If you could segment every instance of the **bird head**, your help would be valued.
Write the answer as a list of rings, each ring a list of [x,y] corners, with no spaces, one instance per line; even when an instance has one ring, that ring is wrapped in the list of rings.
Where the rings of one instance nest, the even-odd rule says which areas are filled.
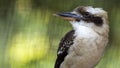
[[[108,19],[107,12],[105,11],[101,8],[95,8],[91,6],[80,6],[76,8],[71,12],[56,13],[55,16],[58,16],[65,20],[71,21],[69,22],[74,26],[72,27],[76,28],[76,23],[77,25],[77,27],[82,26],[92,29],[96,32],[100,34],[103,34],[107,32],[108,33],[109,32]]]

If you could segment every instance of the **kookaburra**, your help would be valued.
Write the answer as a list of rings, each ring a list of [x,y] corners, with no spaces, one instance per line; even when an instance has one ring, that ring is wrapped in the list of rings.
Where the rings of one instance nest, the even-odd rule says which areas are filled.
[[[107,44],[108,42],[109,23],[108,20],[107,12],[105,11],[101,8],[95,8],[91,6],[81,6],[76,8],[71,12],[56,13],[55,15],[61,17],[62,19],[67,20],[72,24],[73,30],[72,30],[65,35],[62,39],[59,45],[59,47],[57,53],[57,57],[54,68],[94,68],[98,63],[103,55],[104,52]]]

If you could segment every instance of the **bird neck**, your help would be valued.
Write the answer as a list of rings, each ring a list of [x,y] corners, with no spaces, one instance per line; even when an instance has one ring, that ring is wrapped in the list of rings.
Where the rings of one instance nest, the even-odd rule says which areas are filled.
[[[91,28],[90,27],[91,25],[88,26],[88,27],[80,24],[80,21],[79,23],[77,22],[70,22],[72,25],[75,31],[75,34],[74,35],[81,38],[90,38],[96,36],[98,34]]]

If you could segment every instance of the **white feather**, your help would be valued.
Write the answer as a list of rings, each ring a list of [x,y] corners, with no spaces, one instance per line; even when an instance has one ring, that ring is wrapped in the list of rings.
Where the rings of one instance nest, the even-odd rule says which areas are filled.
[[[75,31],[75,34],[74,35],[80,38],[89,38],[97,36],[97,33],[95,32],[94,31],[92,28],[94,25],[95,27],[94,23],[88,23],[84,21],[76,22],[77,21],[74,21],[70,22],[72,25]]]
[[[105,12],[102,8],[94,8],[90,6],[91,7],[86,7],[86,11],[91,13],[92,14],[98,14],[99,12],[99,15],[102,11],[102,13]]]

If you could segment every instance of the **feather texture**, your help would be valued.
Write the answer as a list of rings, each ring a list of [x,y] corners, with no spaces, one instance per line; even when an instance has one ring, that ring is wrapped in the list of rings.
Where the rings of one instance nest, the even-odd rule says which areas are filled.
[[[66,34],[62,39],[59,45],[59,47],[57,53],[57,57],[56,61],[55,66],[54,68],[60,68],[61,63],[65,60],[64,59],[68,53],[68,50],[73,43],[74,37],[75,39],[74,32],[76,31],[72,30]]]

